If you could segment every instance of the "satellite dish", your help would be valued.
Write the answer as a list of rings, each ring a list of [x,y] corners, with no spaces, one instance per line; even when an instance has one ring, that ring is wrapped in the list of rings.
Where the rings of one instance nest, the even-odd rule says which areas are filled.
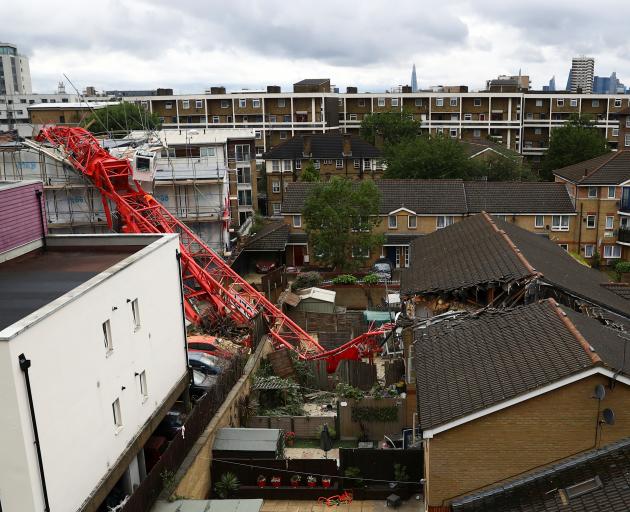
[[[602,413],[604,422],[609,425],[614,425],[615,423],[615,415],[612,409],[608,408],[605,408]]]
[[[605,388],[602,384],[598,384],[595,388],[595,394],[594,398],[598,399],[599,400],[603,400],[606,394]]]

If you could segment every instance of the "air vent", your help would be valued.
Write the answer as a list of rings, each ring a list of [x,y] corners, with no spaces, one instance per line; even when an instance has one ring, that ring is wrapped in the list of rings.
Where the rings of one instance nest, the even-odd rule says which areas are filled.
[[[599,476],[595,476],[595,477],[576,484],[572,486],[565,488],[564,490],[568,498],[571,499],[578,497],[603,487],[603,485]]]

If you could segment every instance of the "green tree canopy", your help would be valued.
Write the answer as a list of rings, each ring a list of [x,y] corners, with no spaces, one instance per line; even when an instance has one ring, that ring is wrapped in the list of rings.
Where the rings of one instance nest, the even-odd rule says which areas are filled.
[[[372,230],[380,222],[378,217],[380,200],[379,192],[373,181],[369,180],[354,182],[334,176],[330,181],[317,183],[306,200],[303,215],[310,246],[317,261],[341,270],[351,270],[360,266],[366,261],[361,255],[366,255],[376,246],[382,243],[382,235],[373,234]]]
[[[150,112],[141,106],[134,103],[129,103],[123,102],[116,105],[110,105],[103,108],[97,109],[85,118],[81,124],[92,133],[114,133],[123,135],[132,130],[158,129],[160,125],[158,116]]]
[[[372,144],[376,143],[377,135],[382,136],[384,145],[386,146],[399,143],[403,140],[415,137],[420,133],[421,122],[414,119],[410,111],[404,110],[400,112],[386,112],[366,115],[361,122],[360,133],[361,137]]]
[[[471,164],[472,176],[478,178],[485,177],[489,181],[539,181],[538,174],[532,170],[529,166],[516,157],[503,156],[492,152],[489,156],[481,157],[470,161]]]
[[[299,180],[305,182],[320,182],[320,172],[316,169],[311,161],[309,161],[304,164],[301,171],[299,176]]]
[[[604,135],[597,129],[589,116],[573,114],[565,126],[552,129],[550,139],[549,148],[542,162],[543,179],[553,179],[553,170],[584,161],[609,152]]]

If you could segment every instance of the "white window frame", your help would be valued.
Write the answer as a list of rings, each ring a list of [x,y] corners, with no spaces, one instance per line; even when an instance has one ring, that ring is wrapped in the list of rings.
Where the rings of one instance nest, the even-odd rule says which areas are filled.
[[[417,227],[417,216],[413,215],[408,215],[408,229],[416,229]]]
[[[423,99],[421,98],[416,98],[415,101],[415,106],[418,107],[423,106]]]
[[[626,119],[625,127],[628,128],[630,128],[630,116],[627,116]]]
[[[252,107],[257,109],[260,108],[261,104],[261,100],[259,99],[253,99],[252,102]]]
[[[216,148],[211,146],[209,147],[201,147],[200,150],[200,157],[215,157],[216,155]]]
[[[456,107],[458,104],[458,98],[456,97],[451,97],[449,100],[449,105],[452,107]]]
[[[599,107],[599,99],[592,99],[591,104],[592,107]]]
[[[542,107],[543,105],[543,100],[541,99],[536,99],[535,102],[535,106],[538,107]]]
[[[272,172],[280,172],[281,168],[280,160],[272,160]]]
[[[213,116],[212,119],[212,123],[215,124],[220,123],[220,116]]]
[[[112,404],[112,411],[115,431],[118,432],[123,428],[122,411],[121,413],[120,399],[116,398]]]
[[[397,216],[395,215],[389,215],[388,218],[388,229],[397,229]]]
[[[148,398],[148,391],[146,375],[146,370],[141,371],[139,376],[140,386],[140,393],[142,398],[143,404]]]
[[[609,186],[607,187],[608,199],[615,199],[616,197],[616,187],[614,186]],[[612,196],[611,194],[611,189],[613,194]]]
[[[578,101],[579,100],[571,98],[573,99],[570,99],[570,106],[573,107],[577,107],[578,105]]]
[[[559,247],[564,250],[568,252],[568,244],[564,243],[560,243],[562,244],[559,244]]]
[[[479,129],[474,129],[473,132],[473,137],[476,138],[480,138],[481,136],[481,130]]]
[[[203,108],[203,100],[195,100],[195,107],[196,109],[200,109]]]
[[[564,99],[560,98],[558,98],[556,103],[557,103],[558,108],[559,107],[564,107]]]
[[[291,160],[283,160],[283,171],[291,171]]]
[[[229,106],[230,101],[228,100],[221,100],[220,106],[222,107],[220,108],[229,108],[230,104]]]
[[[533,120],[533,114],[532,112],[528,112],[527,114],[526,112],[526,119],[529,120]]]
[[[605,260],[606,259],[617,259],[621,258],[621,247],[617,245],[604,245],[604,251],[603,251]]]
[[[280,131],[279,137],[282,141],[283,140],[287,139],[287,131]]]
[[[362,248],[353,246],[352,249],[352,257],[355,258],[362,258],[366,259],[370,257],[370,253],[369,249],[365,249],[364,253]]]
[[[598,196],[597,191],[598,193],[597,187],[595,186],[589,186],[587,190],[587,198],[597,198]],[[590,192],[594,191],[594,193],[593,194]]]
[[[292,223],[293,227],[297,228],[301,228],[302,226],[302,222],[301,215],[293,215],[292,218]]]
[[[262,130],[255,130],[255,139],[260,140],[262,139]]]
[[[272,180],[272,193],[280,193],[281,189],[280,182],[279,180]]]
[[[391,98],[391,106],[394,107],[398,107],[399,105],[399,99],[397,98]]]
[[[606,216],[605,219],[605,228],[606,230],[610,230],[614,229],[614,216]]]
[[[130,302],[131,306],[132,320],[135,333],[141,328],[141,321],[138,298],[135,298]]]
[[[357,121],[357,114],[355,113],[350,113],[349,116],[349,120],[352,121]]]
[[[335,161],[335,165],[336,169],[343,169],[343,160],[338,159]]]
[[[454,216],[446,215],[436,216],[436,229],[442,229],[451,225],[454,223]]]
[[[482,106],[481,105],[481,98],[474,98],[473,102],[473,106],[478,107]]]
[[[619,128],[617,127],[613,128],[612,129],[612,136],[614,137],[618,137],[619,135]]]
[[[360,98],[359,100],[358,98],[358,106],[361,107],[365,107],[366,105],[365,100],[364,98]]]
[[[189,109],[190,107],[190,100],[182,100],[182,105],[183,109]]]
[[[275,203],[272,203],[272,214],[275,216],[277,216],[281,214],[281,203],[277,202],[273,202]]]
[[[450,137],[453,138],[457,138],[458,136],[458,132],[457,128],[450,128],[449,133]]]
[[[361,160],[357,159],[354,159],[353,163],[353,167],[356,169],[360,169],[361,164]]]
[[[386,101],[384,97],[378,97],[377,100],[377,105],[380,107],[384,107],[385,105],[385,101]]]
[[[269,122],[272,123],[276,123],[277,121],[277,116],[275,115],[270,114],[269,117]]]
[[[438,98],[435,98],[436,106],[437,107],[443,107],[444,102],[444,98],[442,97]]]
[[[589,229],[595,229],[597,224],[596,219],[596,215],[594,214],[587,214],[586,219],[586,228]]]
[[[614,101],[614,107],[616,107],[617,108],[622,106],[622,100],[616,98]]]
[[[247,106],[247,99],[245,98],[239,98],[239,108],[246,108]]]
[[[312,161],[314,169],[319,170],[321,166],[320,160],[318,159],[316,159]]]
[[[630,133],[626,133],[624,137],[624,147],[630,147]]]
[[[286,105],[286,99],[284,98],[278,98],[277,106],[280,108],[284,108]]]
[[[297,159],[295,162],[295,169],[297,170],[301,170],[302,166],[302,162],[301,159]]]
[[[569,231],[570,227],[570,215],[553,215],[552,220],[551,231]]]
[[[542,133],[542,128],[537,127],[537,128],[534,129],[535,136],[536,135],[541,135]]]
[[[102,323],[103,339],[105,350],[107,356],[113,352],[114,348],[111,329],[111,324],[110,319],[108,319]]]
[[[166,102],[165,105],[165,109],[170,110],[172,110],[173,107],[172,102]]]
[[[544,220],[544,215],[535,215],[535,222],[534,227],[537,228],[544,228],[545,225]]]
[[[594,254],[594,247],[596,247],[592,244],[586,244],[584,247],[584,257],[587,258],[592,258]]]

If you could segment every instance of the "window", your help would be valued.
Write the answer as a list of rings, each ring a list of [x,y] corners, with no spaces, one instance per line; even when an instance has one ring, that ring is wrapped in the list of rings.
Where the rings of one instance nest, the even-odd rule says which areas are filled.
[[[626,125],[625,123],[626,128],[630,128],[630,116],[629,116],[627,117],[626,118]]]
[[[252,204],[252,191],[250,190],[239,190],[238,193],[238,201],[239,205],[246,206],[251,206]]]
[[[301,168],[301,159],[300,161],[299,159],[295,161],[295,168],[296,170],[300,170]]]
[[[352,249],[352,257],[355,258],[369,258],[369,249],[364,247],[357,247],[353,246]]]
[[[397,216],[395,215],[389,215],[388,220],[388,227],[391,229],[396,229],[397,227]]]
[[[418,107],[423,105],[423,99],[421,98],[416,98],[415,101],[415,106],[417,106]]]
[[[542,107],[543,105],[543,100],[541,99],[537,99],[535,103],[536,107]]]
[[[167,102],[166,104],[165,102],[165,109],[170,109],[168,110],[172,109],[172,104],[171,102]]]
[[[352,113],[350,114],[349,115],[349,120],[352,121],[356,121],[357,119],[357,114]]]
[[[569,215],[552,215],[552,231],[569,231]]]
[[[113,345],[110,320],[106,320],[108,321],[103,322],[102,327],[104,339],[104,344],[107,355],[113,351]]]
[[[614,106],[617,107],[621,107],[622,103],[622,100],[620,99],[615,99],[614,102]]]
[[[235,147],[236,162],[250,162],[250,144],[236,144]]]
[[[458,132],[456,128],[451,128],[449,132],[451,138],[457,138],[458,134]]]
[[[283,122],[286,123],[290,123],[291,121],[291,115],[283,115]]]
[[[360,165],[361,161],[358,159],[354,159],[353,164],[354,168],[356,169],[360,169]]]
[[[441,229],[453,224],[454,220],[454,216],[437,216],[436,225],[437,229]]]
[[[141,325],[140,320],[139,303],[137,298],[131,301],[132,318],[134,328],[134,332],[139,330]]]
[[[239,108],[246,108],[247,104],[247,100],[243,98],[244,99],[239,99]]]
[[[535,128],[534,132],[536,136],[537,135],[541,135],[542,133],[542,129],[540,128]]]
[[[140,384],[140,392],[144,402],[148,397],[148,392],[146,376],[146,371],[142,371],[139,376]]]
[[[335,163],[336,167],[336,169],[342,169],[343,167],[343,160],[341,160],[337,159]]]
[[[229,108],[230,105],[228,104],[230,103],[229,100],[221,100],[221,108]]]
[[[475,107],[477,107],[481,106],[481,98],[474,98],[473,103]]]
[[[464,116],[464,120],[467,121],[471,121],[472,119],[472,114],[468,113],[465,113]]]
[[[452,98],[454,97],[450,98],[450,106],[454,107],[458,105],[458,98]]]
[[[588,244],[584,246],[584,257],[589,258],[593,257],[594,251],[594,245],[590,244]]]
[[[163,124],[164,122],[164,117],[159,117],[158,119],[160,124]]]
[[[578,105],[578,100],[576,99],[570,99],[570,106],[573,107],[577,107]]]
[[[617,245],[605,245],[604,248],[604,258],[609,259],[616,258],[620,258],[621,256],[621,247]]]
[[[196,109],[200,109],[203,108],[203,100],[195,100],[195,107]]]
[[[592,103],[592,107],[599,107],[599,100],[597,99],[593,99],[591,103]]]
[[[586,216],[586,227],[589,229],[594,229],[596,226],[596,215],[592,214],[590,214]]]
[[[564,99],[562,99],[558,98],[557,101],[557,106],[559,107],[563,107],[564,105]]]
[[[478,117],[479,121],[485,121],[485,115],[484,113],[480,113]]]
[[[399,99],[397,98],[392,98],[391,101],[391,106],[394,107],[395,107],[399,106]]]
[[[291,160],[283,160],[283,170],[286,171],[291,171]]]
[[[442,107],[444,102],[444,98],[436,98],[436,106],[438,107]]]
[[[272,182],[272,192],[275,193],[280,193],[280,182],[279,180],[275,180],[273,181]]]
[[[276,216],[281,214],[281,203],[277,202],[276,203],[272,203],[272,214]]]
[[[588,198],[597,198],[597,187],[591,186],[589,187],[588,188]]]
[[[612,128],[612,136],[614,137],[618,137],[619,133],[619,128]]]
[[[220,123],[220,116],[213,116],[212,119],[212,123]]]
[[[459,120],[459,114],[453,113],[450,117],[451,121],[455,121]]]
[[[214,147],[201,147],[200,150],[200,157],[215,157],[216,155],[216,148]]]
[[[320,168],[320,160],[316,159],[318,160],[313,160],[313,165],[316,170],[319,170]]]
[[[479,129],[474,129],[473,132],[473,137],[476,138],[480,138],[481,136],[481,130]]]
[[[298,228],[300,228],[302,224],[301,221],[301,215],[293,215],[292,218],[293,223],[293,227]]]
[[[625,134],[624,141],[624,146],[626,147],[630,147],[630,134]]]
[[[385,105],[385,98],[381,97],[379,97],[377,101],[379,107],[384,107]]]
[[[279,98],[278,101],[278,107],[283,108],[286,106],[286,99],[282,98]]]
[[[237,168],[237,182],[240,184],[251,184],[251,168],[249,167],[239,167],[241,168]]]
[[[364,107],[366,106],[365,101],[365,99],[363,98],[358,100],[358,106],[360,107]]]
[[[559,244],[560,248],[568,252],[568,244]]]
[[[280,161],[278,160],[272,160],[272,171],[280,171]]]
[[[275,123],[277,119],[276,115],[269,115],[269,122],[271,123]]]
[[[281,140],[287,139],[287,132],[285,131],[280,131],[280,132],[279,136]]]
[[[243,123],[247,123],[248,121],[248,116],[244,115],[243,117],[242,115],[242,121]]]
[[[112,404],[112,408],[114,424],[117,430],[118,430],[123,427],[122,419],[120,403],[119,399],[117,398]]]
[[[614,186],[609,186],[607,187],[608,197],[610,199],[614,199],[616,196],[616,187]]]
[[[536,215],[535,218],[535,228],[543,228],[544,226],[544,216],[542,215]]]
[[[262,139],[262,131],[260,130],[255,130],[255,138],[258,140]]]
[[[414,215],[409,215],[408,218],[408,228],[411,229],[416,229],[417,225],[417,217]]]
[[[606,216],[605,221],[605,229],[610,230],[614,228],[614,217],[612,216]]]
[[[183,100],[182,103],[183,109],[189,109],[190,107],[190,101],[188,100]]]
[[[254,99],[253,98],[252,103],[253,108],[260,108],[260,99]]]

